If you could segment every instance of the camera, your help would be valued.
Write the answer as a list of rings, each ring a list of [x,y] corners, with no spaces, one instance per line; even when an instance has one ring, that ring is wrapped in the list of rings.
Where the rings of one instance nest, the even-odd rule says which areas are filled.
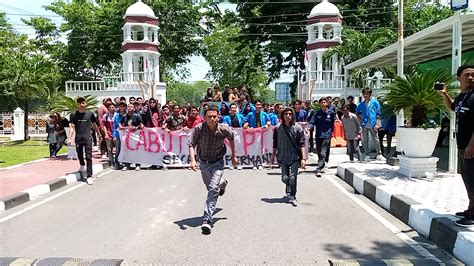
[[[443,90],[445,84],[443,83],[436,82],[434,85],[434,90],[438,90],[439,91]]]

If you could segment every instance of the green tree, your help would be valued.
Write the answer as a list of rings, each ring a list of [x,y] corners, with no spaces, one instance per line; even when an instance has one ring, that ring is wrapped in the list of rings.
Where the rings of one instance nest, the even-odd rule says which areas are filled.
[[[90,1],[69,1],[59,0],[46,7],[64,18],[65,23],[61,24],[61,32],[68,34],[68,43],[62,57],[63,67],[69,79],[95,79],[108,73],[117,65],[121,65],[121,49],[123,38],[122,27],[124,23],[123,18],[127,8],[137,1],[131,0],[105,0],[94,3]],[[161,76],[171,80],[173,72],[188,61],[187,56],[199,53],[201,47],[198,37],[203,31],[199,25],[200,15],[198,8],[187,1],[176,1],[161,0],[157,1],[146,1],[152,8],[160,21],[160,68]]]
[[[326,53],[326,59],[336,54],[343,60],[346,65],[371,54],[379,50],[396,41],[397,37],[395,32],[388,28],[380,28],[365,34],[359,31],[351,29],[347,29],[343,31],[343,44],[332,48]],[[364,86],[364,80],[370,72],[375,70],[359,69],[355,69],[350,73],[356,82],[356,87],[360,88]]]
[[[211,70],[208,74],[209,77],[220,84],[229,84],[237,86],[244,85],[250,87],[251,97],[254,98],[260,96],[267,87],[268,79],[265,70],[263,66],[256,67],[251,63],[255,57],[259,57],[261,53],[261,49],[251,49],[251,47],[241,47],[236,40],[239,38],[241,29],[236,23],[236,18],[233,13],[227,12],[222,18],[218,18],[219,22],[213,25],[212,33],[204,38],[203,43],[205,48],[204,52],[204,56],[211,66]]]
[[[6,96],[10,96],[18,106],[23,106],[25,113],[25,140],[28,140],[28,113],[30,110],[30,105],[33,100],[41,98],[45,93],[47,85],[47,81],[50,77],[50,74],[54,67],[52,62],[39,55],[29,55],[25,53],[12,52],[6,59],[8,63],[0,72],[0,88],[1,86]]]
[[[439,22],[453,15],[454,11],[451,10],[449,6],[444,6],[437,2],[430,4],[426,4],[426,1],[418,0],[405,0],[404,5],[404,33],[406,37],[426,28]]]
[[[187,83],[173,82],[168,84],[167,91],[167,100],[172,100],[178,104],[183,105],[187,103],[191,103],[193,105],[198,105],[200,100],[203,99],[207,88],[211,86],[211,83],[206,81],[198,81],[194,83]]]
[[[373,0],[369,1],[363,0],[344,0],[337,3],[337,5],[343,17],[344,25],[346,28],[350,28],[359,31],[363,33],[367,33],[380,28],[397,26],[396,6],[394,5],[394,1],[380,0]]]

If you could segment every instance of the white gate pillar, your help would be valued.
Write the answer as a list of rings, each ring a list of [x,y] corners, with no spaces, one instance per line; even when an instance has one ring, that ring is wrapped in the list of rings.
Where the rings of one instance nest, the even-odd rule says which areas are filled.
[[[23,140],[25,136],[24,131],[24,118],[25,112],[19,107],[17,107],[14,111],[14,133],[12,137],[11,138],[12,141]]]

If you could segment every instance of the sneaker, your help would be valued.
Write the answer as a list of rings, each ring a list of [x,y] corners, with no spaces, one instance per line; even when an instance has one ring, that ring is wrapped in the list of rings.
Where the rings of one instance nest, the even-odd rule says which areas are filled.
[[[474,216],[467,216],[469,217],[465,217],[455,222],[456,225],[463,227],[470,227],[474,226]]]
[[[262,170],[263,168],[263,166],[261,165],[257,167],[258,170]]]
[[[465,217],[469,215],[469,213],[467,210],[465,211],[455,213],[455,216],[461,217]]]
[[[78,172],[83,172],[85,170],[85,166],[84,165],[80,165]]]
[[[316,169],[315,173],[316,177],[321,177],[322,175],[321,174],[321,170]]]
[[[164,165],[163,167],[163,171],[167,171],[168,169],[168,167]]]
[[[298,203],[297,202],[296,197],[294,196],[288,196],[288,199],[289,203],[294,204]]]
[[[234,170],[234,166],[232,165],[230,165],[229,168],[229,170]]]
[[[237,168],[237,170],[242,170],[242,166],[240,165],[238,165]]]
[[[251,170],[257,170],[257,167],[255,166],[251,168],[253,169]]]
[[[295,196],[293,196],[292,199],[291,203],[293,206],[297,206],[298,204],[297,200]]]
[[[126,167],[125,165],[122,169],[122,171],[127,171],[128,169],[127,165]]]
[[[89,185],[93,185],[93,181],[91,177],[89,177],[86,179],[86,183]]]
[[[140,166],[136,166],[135,169],[135,171],[140,171],[140,169],[141,171]]]
[[[383,160],[383,161],[387,159],[382,155],[377,155],[376,158],[376,160]]]
[[[224,178],[221,183],[219,187],[220,187],[219,192],[219,196],[223,196],[225,192],[226,187],[228,183],[228,180]]]
[[[207,235],[209,235],[211,232],[211,226],[209,222],[208,221],[204,221],[201,226],[202,234]]]

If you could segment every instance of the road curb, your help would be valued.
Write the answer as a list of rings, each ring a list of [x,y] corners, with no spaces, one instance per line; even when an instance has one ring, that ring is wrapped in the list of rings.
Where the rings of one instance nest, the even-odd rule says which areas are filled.
[[[46,194],[54,191],[70,184],[77,183],[82,177],[83,173],[75,172],[64,176],[59,177],[45,183],[37,185],[14,194],[6,197],[0,198],[0,213],[20,205],[35,199]],[[98,163],[93,165],[93,175],[96,175],[103,171],[109,167],[108,163]]]
[[[353,187],[358,192],[388,211],[390,213],[444,250],[451,254],[464,263],[468,265],[474,265],[474,232],[464,228],[456,226],[454,222],[457,218],[451,215],[445,215],[436,213],[426,206],[420,203],[392,188],[390,186],[368,177],[356,169],[348,165],[343,164],[338,166],[337,171],[337,176]]]

